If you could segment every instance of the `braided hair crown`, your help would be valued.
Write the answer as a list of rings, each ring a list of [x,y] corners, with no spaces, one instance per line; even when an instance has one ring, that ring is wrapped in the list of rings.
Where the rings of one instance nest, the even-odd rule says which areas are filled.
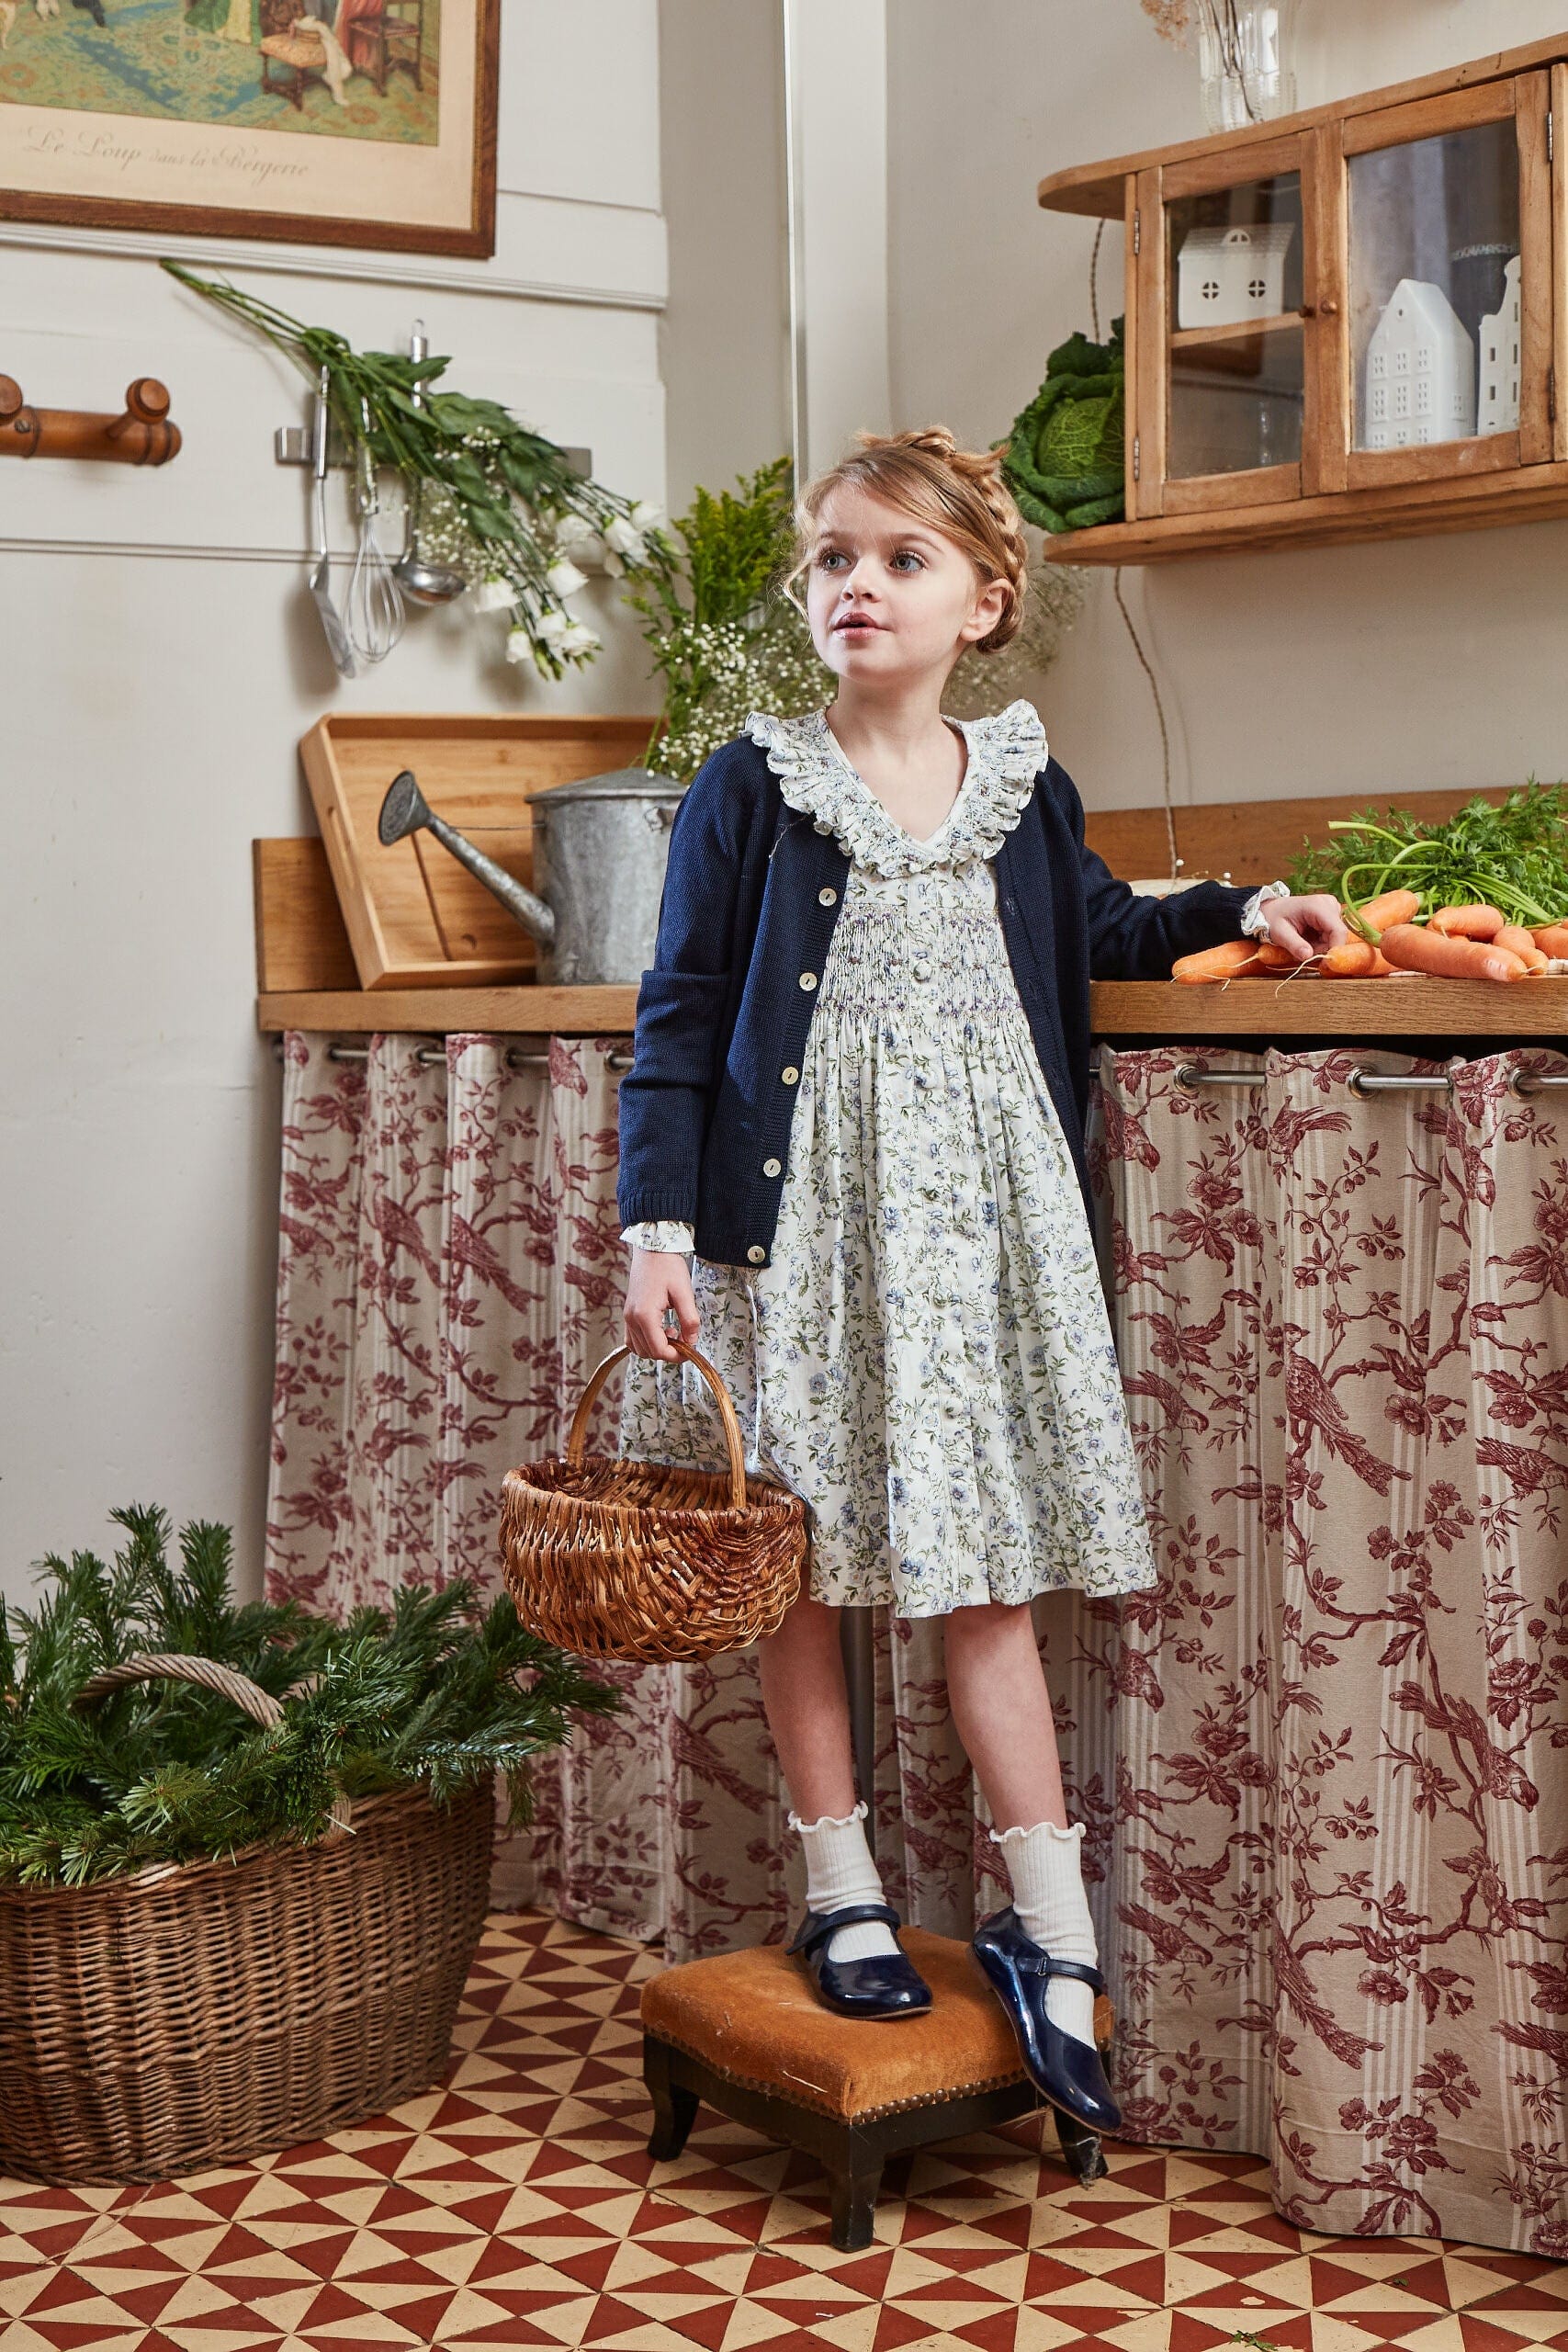
[[[840,485],[861,489],[935,528],[969,558],[982,583],[1000,579],[1010,593],[1000,617],[976,646],[980,652],[998,651],[1012,640],[1024,620],[1029,554],[1019,509],[1002,474],[1002,450],[970,451],[962,447],[949,427],[939,424],[887,435],[863,429],[855,435],[856,448],[807,485],[795,503],[796,554],[784,583],[785,594],[804,611],[795,584],[808,565],[818,515],[830,491]]]

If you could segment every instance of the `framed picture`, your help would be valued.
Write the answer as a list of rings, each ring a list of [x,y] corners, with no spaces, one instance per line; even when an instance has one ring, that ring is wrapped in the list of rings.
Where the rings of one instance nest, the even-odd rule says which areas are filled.
[[[493,251],[500,0],[0,0],[0,218],[103,228],[249,237],[485,256]]]

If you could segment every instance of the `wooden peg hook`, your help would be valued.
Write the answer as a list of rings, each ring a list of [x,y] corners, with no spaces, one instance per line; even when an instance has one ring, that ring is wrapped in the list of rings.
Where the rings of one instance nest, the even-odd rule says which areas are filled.
[[[155,466],[167,462],[180,450],[182,435],[168,418],[170,396],[164,383],[150,378],[138,379],[128,387],[124,412],[118,415],[74,411],[38,410],[27,403],[17,380],[0,374],[0,456],[64,458]]]

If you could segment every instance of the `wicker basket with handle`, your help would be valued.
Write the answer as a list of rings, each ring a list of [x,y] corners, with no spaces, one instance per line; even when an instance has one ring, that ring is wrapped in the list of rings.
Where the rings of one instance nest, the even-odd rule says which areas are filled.
[[[319,1845],[248,1849],[232,1859],[167,1864],[77,1887],[0,1885],[0,2172],[47,2182],[157,2180],[320,2137],[429,2087],[447,2065],[457,2006],[480,1932],[488,1897],[495,1804],[489,1781],[437,1810],[420,1788],[342,1804]],[[281,1720],[280,1703],[246,1677],[208,1659],[144,1653],[104,1670],[77,1694],[82,1706],[129,1682],[172,1677],[228,1695],[263,1726]]]
[[[523,1624],[547,1640],[582,1657],[640,1661],[701,1661],[775,1633],[799,1591],[808,1541],[804,1500],[782,1486],[746,1475],[740,1430],[728,1392],[713,1365],[687,1343],[672,1340],[678,1358],[694,1363],[716,1397],[723,1427],[729,1468],[722,1473],[584,1453],[586,1420],[605,1377],[633,1351],[622,1346],[606,1356],[591,1374],[573,1417],[564,1456],[524,1464],[504,1476],[501,1528],[505,1579]]]

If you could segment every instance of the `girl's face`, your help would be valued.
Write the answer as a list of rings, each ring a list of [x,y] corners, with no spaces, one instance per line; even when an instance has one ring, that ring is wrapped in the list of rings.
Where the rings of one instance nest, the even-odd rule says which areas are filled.
[[[863,490],[840,483],[828,494],[819,512],[807,579],[806,605],[814,643],[821,659],[842,678],[883,685],[934,672],[944,677],[965,647],[990,632],[1006,606],[1007,588],[999,580],[982,585],[970,558],[940,532]]]

